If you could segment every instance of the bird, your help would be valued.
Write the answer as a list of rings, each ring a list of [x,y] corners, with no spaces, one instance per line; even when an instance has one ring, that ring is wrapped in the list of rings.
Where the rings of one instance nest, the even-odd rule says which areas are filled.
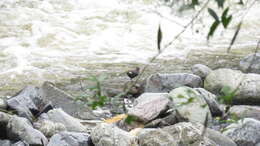
[[[134,78],[139,75],[140,69],[141,68],[137,67],[133,70],[130,70],[126,72],[127,76],[132,80]]]

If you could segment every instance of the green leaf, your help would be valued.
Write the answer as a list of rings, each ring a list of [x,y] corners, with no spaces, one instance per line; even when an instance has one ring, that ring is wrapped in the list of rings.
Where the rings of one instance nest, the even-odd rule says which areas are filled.
[[[229,46],[227,50],[228,54],[230,52],[231,48],[233,45],[238,35],[242,25],[242,20],[238,25],[235,33],[234,34],[234,35]]]
[[[232,15],[231,15],[227,17],[227,14],[229,10],[229,7],[225,9],[222,14],[221,19],[222,23],[225,29],[226,27],[227,29],[228,24],[230,23],[232,19]]]
[[[215,20],[215,21],[219,22],[219,18],[215,11],[213,9],[209,8],[208,7],[208,12]]]
[[[125,120],[125,121],[127,124],[131,124],[133,121],[137,120],[137,118],[133,116],[128,115]]]
[[[159,26],[157,34],[157,48],[159,53],[161,50],[161,45],[162,37],[162,33],[161,28],[159,23]]]
[[[217,3],[219,8],[223,8],[225,1],[226,0],[215,0]]]
[[[208,41],[210,37],[214,35],[214,33],[217,28],[219,24],[219,23],[220,22],[216,21],[211,25],[210,30],[207,36]]]

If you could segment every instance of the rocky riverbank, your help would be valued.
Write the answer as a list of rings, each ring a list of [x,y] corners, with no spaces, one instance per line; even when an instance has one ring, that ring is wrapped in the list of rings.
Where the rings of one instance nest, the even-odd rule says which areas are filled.
[[[211,69],[205,65],[199,64],[194,65],[189,72],[181,73],[157,73],[148,77],[142,85],[142,89],[140,95],[133,99],[133,104],[123,103],[121,104],[129,104],[125,110],[127,111],[118,115],[113,115],[120,112],[119,106],[117,112],[113,112],[110,104],[96,110],[92,110],[79,101],[75,101],[68,93],[58,88],[50,82],[45,82],[41,87],[27,86],[15,95],[9,98],[4,98],[0,99],[0,145],[5,146],[90,146],[181,146],[255,146],[260,145],[260,76],[259,72],[260,68],[260,54],[253,54],[246,57],[240,61],[240,67],[241,71],[225,68],[219,68]],[[130,99],[122,99],[123,102]]]

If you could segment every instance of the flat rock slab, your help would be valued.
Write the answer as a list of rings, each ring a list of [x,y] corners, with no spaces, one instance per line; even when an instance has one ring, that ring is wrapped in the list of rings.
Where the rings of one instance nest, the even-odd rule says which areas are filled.
[[[50,138],[50,140],[47,146],[89,146],[89,135],[85,133],[68,132],[62,132],[57,134],[56,134]]]
[[[161,93],[165,92],[169,92],[173,89],[183,86],[196,87],[200,87],[202,83],[202,81],[200,77],[196,75],[192,74],[184,73],[164,74],[158,74],[160,73],[152,75],[149,77],[148,77],[146,81],[145,92]]]
[[[169,105],[171,102],[169,98],[167,93],[144,93],[136,99],[135,103],[133,108],[129,110],[128,115],[130,115],[136,117],[143,122],[146,123],[154,119],[164,112],[168,109],[169,109]]]

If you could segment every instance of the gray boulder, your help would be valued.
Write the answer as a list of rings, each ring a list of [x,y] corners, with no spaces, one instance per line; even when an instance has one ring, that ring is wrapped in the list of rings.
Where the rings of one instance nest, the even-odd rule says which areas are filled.
[[[0,138],[0,146],[11,146],[11,141],[9,140],[1,140]]]
[[[230,138],[215,130],[207,128],[205,134],[206,138],[207,137],[216,143],[217,145],[222,146],[237,146],[237,144],[232,140]]]
[[[229,111],[230,114],[234,114],[235,115],[239,118],[253,118],[257,120],[260,120],[260,108],[259,106],[255,106],[239,105],[234,105],[236,106],[232,106]]]
[[[61,123],[57,123],[47,120],[43,120],[45,119],[41,120],[40,120],[34,123],[34,127],[38,130],[42,132],[46,137],[50,137],[62,131],[66,131],[66,129],[65,125]]]
[[[47,114],[43,114],[40,118],[40,120],[44,120],[43,119],[51,121],[55,123],[59,123],[64,125],[68,131],[75,132],[86,132],[86,127],[80,123],[80,120],[71,116],[62,110],[63,109],[57,108],[59,109],[54,109],[49,111]]]
[[[41,87],[41,93],[45,99],[45,100],[50,101],[51,101],[53,105],[57,108],[61,108],[67,113],[72,116],[76,118],[83,119],[98,119],[97,115],[96,117],[95,115],[89,107],[85,106],[84,107],[82,103],[76,103],[72,96],[54,86],[52,83],[48,82],[44,82],[44,83]]]
[[[136,117],[140,120],[146,123],[154,119],[160,115],[162,113],[169,109],[170,100],[167,93],[144,93],[136,99],[135,103],[133,108],[129,110],[128,115]]]
[[[20,140],[24,141],[29,144],[32,145],[37,145],[42,146],[47,144],[48,142],[47,138],[39,131],[33,128],[30,122],[26,119],[21,117],[13,116],[9,121],[8,125],[7,126],[7,131],[8,137],[12,140]]]
[[[239,120],[238,123],[234,123],[225,128],[228,129],[222,133],[229,137],[239,146],[254,146],[258,143],[260,142],[260,121],[254,119],[246,118],[245,119]]]
[[[233,103],[236,104],[256,104],[260,103],[260,75],[256,74],[244,74],[240,71],[228,69],[217,69],[219,70],[212,71],[206,78],[204,84],[204,88],[211,92],[216,93],[217,93],[225,86],[226,86],[230,87],[231,91],[233,91],[237,89],[236,94],[233,99]]]
[[[136,134],[137,137],[140,144],[141,145],[162,146],[160,145],[167,146],[178,146],[182,145],[193,146],[208,146],[208,145],[212,146],[216,146],[218,145],[208,138],[201,135],[202,130],[201,126],[187,122],[182,122],[174,125],[173,125],[158,129],[152,128],[139,130]]]
[[[89,144],[88,138],[89,140],[89,135],[85,133],[68,132],[63,132],[56,134],[50,138],[50,140],[47,146],[89,146],[89,145],[88,142]]]
[[[202,78],[202,79],[206,79],[205,78],[212,70],[208,67],[205,65],[200,64],[196,64],[192,66],[192,73]]]
[[[171,108],[176,108],[180,115],[185,118],[192,122],[197,122],[204,123],[207,113],[208,115],[209,120],[212,119],[210,111],[206,101],[204,100],[203,96],[194,89],[189,87],[187,87],[183,86],[185,87],[180,87],[172,90],[169,94],[169,95],[172,100],[174,104],[175,105]]]
[[[10,109],[14,109],[18,114],[19,116],[24,117],[32,121],[34,115],[35,115],[40,112],[40,110],[45,104],[43,100],[42,96],[39,91],[39,88],[31,86],[27,86],[14,96],[11,98],[7,100],[7,104]]]
[[[256,73],[260,74],[260,53],[255,53],[257,54],[253,53],[255,54],[250,54],[242,59],[240,62],[239,66],[242,71],[245,72]]]
[[[134,136],[133,136],[127,132],[120,129],[114,125],[111,124],[101,123],[92,130],[91,135],[92,142],[93,142],[95,146],[138,146],[138,145]]]
[[[202,83],[202,81],[200,77],[196,75],[185,73],[166,74],[158,74],[160,73],[152,75],[146,80],[145,92],[169,92],[173,89],[177,88],[181,86],[198,87],[200,87]]]

